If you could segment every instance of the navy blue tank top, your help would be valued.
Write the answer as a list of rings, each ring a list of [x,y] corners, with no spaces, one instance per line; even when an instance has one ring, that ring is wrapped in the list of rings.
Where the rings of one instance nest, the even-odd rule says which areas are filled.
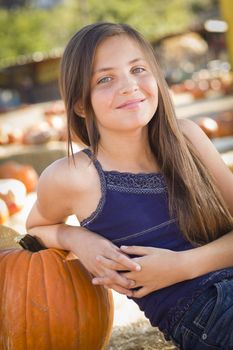
[[[162,173],[142,173],[136,174],[127,172],[109,171],[105,171],[97,159],[93,161],[100,177],[101,189],[101,198],[95,211],[87,218],[82,221],[80,225],[110,240],[118,246],[125,245],[135,245],[146,246],[169,249],[175,251],[182,251],[194,248],[192,244],[188,242],[180,232],[176,219],[170,216],[168,208],[168,202],[167,189],[165,179]],[[206,274],[200,277],[182,282],[173,285],[153,292],[141,298],[132,298],[138,305],[153,326],[157,326],[165,335],[167,339],[171,330],[199,294],[205,289],[214,283],[224,279],[233,277],[233,268],[228,268]],[[92,152],[88,149],[83,150],[92,160]]]

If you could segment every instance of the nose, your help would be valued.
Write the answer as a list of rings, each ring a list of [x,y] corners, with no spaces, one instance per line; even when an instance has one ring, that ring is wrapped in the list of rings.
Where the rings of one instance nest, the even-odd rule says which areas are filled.
[[[124,77],[122,80],[121,86],[119,92],[121,95],[125,95],[130,94],[138,90],[138,86],[137,82],[134,77]]]

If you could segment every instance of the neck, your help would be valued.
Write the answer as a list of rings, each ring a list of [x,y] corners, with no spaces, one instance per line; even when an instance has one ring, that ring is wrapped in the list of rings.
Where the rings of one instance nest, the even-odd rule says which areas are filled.
[[[116,170],[123,171],[142,172],[146,172],[157,171],[158,169],[154,156],[151,151],[149,144],[147,133],[147,127],[137,132],[135,132],[130,135],[128,134],[118,134],[117,137],[113,134],[109,134],[101,138],[99,143],[97,157],[103,166],[105,170]]]

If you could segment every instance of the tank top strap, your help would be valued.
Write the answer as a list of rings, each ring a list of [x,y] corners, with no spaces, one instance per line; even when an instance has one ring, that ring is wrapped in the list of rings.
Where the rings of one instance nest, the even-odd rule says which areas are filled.
[[[94,155],[92,151],[90,149],[86,148],[82,150],[90,159],[93,163],[98,173],[100,179],[101,185],[101,191],[103,195],[106,191],[106,181],[104,172],[101,164]]]
[[[91,150],[87,148],[82,150],[90,159],[93,163],[98,173],[100,181],[101,191],[101,197],[97,206],[96,210],[87,218],[80,222],[81,226],[84,226],[88,224],[96,218],[102,210],[104,206],[106,199],[106,181],[102,167],[100,163],[94,156]]]
[[[100,177],[100,178],[104,178],[104,172],[102,166],[95,156],[94,155],[92,151],[90,149],[86,148],[81,151],[84,152],[90,159],[93,163]]]

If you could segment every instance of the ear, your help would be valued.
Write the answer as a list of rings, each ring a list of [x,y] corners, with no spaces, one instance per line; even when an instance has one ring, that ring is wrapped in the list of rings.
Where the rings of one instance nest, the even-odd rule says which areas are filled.
[[[85,118],[85,115],[83,105],[81,101],[77,101],[74,106],[74,110],[77,115],[83,118]]]

